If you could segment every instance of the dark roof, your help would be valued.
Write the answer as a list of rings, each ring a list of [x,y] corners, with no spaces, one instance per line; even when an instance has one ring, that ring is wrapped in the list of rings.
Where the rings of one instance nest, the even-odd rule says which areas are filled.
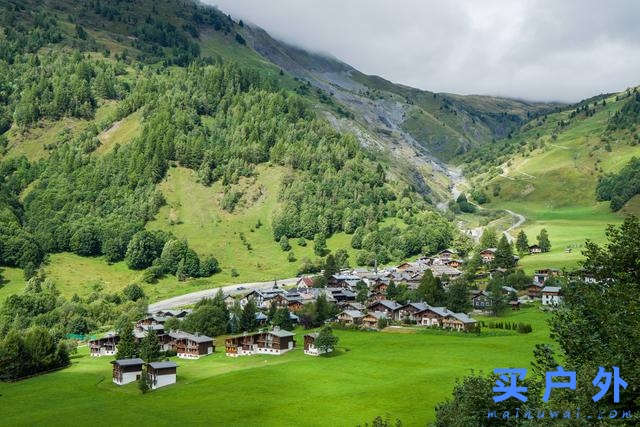
[[[374,306],[378,304],[381,304],[387,308],[393,311],[398,309],[401,307],[397,302],[389,300],[381,300],[376,302],[369,305],[369,308]]]
[[[123,366],[127,366],[140,365],[145,364],[143,360],[139,358],[133,358],[131,359],[121,359],[112,361],[111,363],[116,365]]]
[[[154,369],[174,368],[177,368],[178,366],[177,364],[171,361],[162,361],[158,362],[152,362],[147,364]]]

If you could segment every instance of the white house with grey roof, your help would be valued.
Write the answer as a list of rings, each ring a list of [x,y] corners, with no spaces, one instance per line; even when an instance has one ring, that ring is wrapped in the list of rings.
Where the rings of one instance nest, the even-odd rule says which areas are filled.
[[[562,303],[563,301],[562,291],[561,287],[551,286],[545,286],[542,290],[542,305],[551,306],[556,306]]]
[[[171,361],[162,361],[158,362],[152,362],[147,364],[147,373],[146,373],[151,389],[155,389],[177,383],[176,382],[177,376],[177,364]]]
[[[113,369],[112,376],[114,384],[120,385],[124,385],[135,381],[139,379],[142,373],[142,369],[144,362],[141,358],[132,358],[130,359],[121,359],[112,361]]]

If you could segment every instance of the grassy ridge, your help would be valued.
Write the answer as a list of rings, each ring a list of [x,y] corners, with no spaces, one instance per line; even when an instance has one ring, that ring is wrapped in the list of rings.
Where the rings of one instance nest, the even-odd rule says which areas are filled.
[[[520,263],[528,272],[545,267],[576,267],[581,257],[581,250],[586,239],[598,242],[603,242],[605,229],[608,224],[620,224],[625,214],[639,214],[640,210],[636,199],[629,202],[624,210],[618,213],[611,212],[608,202],[596,202],[595,190],[599,177],[604,174],[618,171],[634,156],[640,155],[640,145],[636,144],[633,134],[607,131],[609,120],[624,104],[628,98],[613,94],[599,99],[593,115],[580,114],[572,116],[571,109],[548,115],[545,121],[536,119],[524,126],[509,142],[513,150],[512,154],[493,154],[500,163],[499,167],[479,169],[483,172],[472,178],[472,187],[484,189],[492,200],[486,207],[500,209],[508,209],[522,214],[528,219],[521,229],[527,234],[530,243],[534,243],[540,230],[546,228],[551,238],[552,248],[550,253],[524,257]],[[499,196],[491,196],[497,188]],[[520,229],[511,232],[514,237]],[[475,167],[473,162],[466,167]]]
[[[375,416],[388,414],[403,421],[404,425],[421,425],[434,419],[434,406],[449,396],[455,379],[468,373],[472,369],[486,372],[499,367],[529,367],[533,347],[536,343],[549,342],[546,315],[534,307],[511,313],[501,320],[532,323],[534,332],[523,336],[512,331],[492,330],[480,336],[442,333],[438,331],[417,333],[376,333],[336,331],[340,338],[339,349],[334,357],[310,357],[302,354],[302,330],[297,333],[297,349],[282,356],[255,356],[228,358],[224,356],[220,337],[215,354],[196,361],[178,360],[178,384],[144,395],[140,394],[135,384],[119,387],[111,383],[111,366],[106,358],[90,358],[84,347],[68,369],[11,384],[0,383],[4,422],[10,425],[64,425],[80,413],[93,419],[99,425],[106,419],[110,424],[143,425],[174,425],[177,418],[192,423],[212,423],[227,425],[353,425],[371,421]],[[37,390],[54,389],[66,398],[59,400]],[[331,402],[327,407],[327,396],[331,396]],[[398,398],[410,395],[415,398]]]

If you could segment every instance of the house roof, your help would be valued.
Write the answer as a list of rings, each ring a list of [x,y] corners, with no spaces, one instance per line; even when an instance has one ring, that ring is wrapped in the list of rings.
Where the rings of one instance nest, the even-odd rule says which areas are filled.
[[[345,314],[353,318],[357,318],[364,317],[364,314],[361,312],[357,310],[345,310],[339,314]]]
[[[376,319],[387,318],[386,313],[379,311],[371,311],[367,313],[367,315],[375,317]]]
[[[510,293],[511,292],[517,293],[517,290],[512,287],[508,286],[502,286],[502,289],[505,291]]]
[[[305,334],[305,338],[307,336],[314,338],[314,339],[318,337],[319,333],[318,332],[314,332],[314,333]]]
[[[353,309],[361,311],[366,309],[365,305],[359,302],[350,302],[346,305],[348,306],[353,308]]]
[[[369,307],[372,307],[381,304],[387,308],[393,311],[397,310],[398,309],[402,307],[397,303],[397,302],[389,300],[381,300],[376,302],[369,305]]]
[[[131,358],[129,359],[120,359],[112,361],[111,362],[112,364],[122,366],[129,366],[140,365],[145,364],[143,360],[139,358]]]
[[[203,335],[199,335],[177,330],[179,331],[172,331],[167,334],[174,339],[187,339],[199,343],[213,341],[213,338]]]
[[[477,323],[477,321],[464,313],[450,313],[450,316],[455,318],[460,321],[464,323]]]
[[[561,291],[561,287],[551,286],[545,286],[542,290],[543,294],[544,292],[551,293],[557,293]]]
[[[426,311],[431,311],[443,317],[452,314],[451,310],[450,312],[446,307],[438,307],[426,306],[428,307],[418,313],[420,313]]]
[[[483,253],[481,252],[486,252],[495,253],[497,250],[497,248],[487,248],[480,252]]]
[[[170,361],[169,361],[162,361],[158,362],[152,362],[147,364],[154,369],[175,368],[179,366],[174,362]]]
[[[429,307],[429,305],[423,302],[410,302],[401,307],[403,308],[409,306],[411,306],[415,308],[419,311],[425,310],[425,309]]]
[[[264,313],[260,312],[256,312],[256,316],[255,314],[256,320],[267,320],[268,318]]]
[[[295,334],[286,330],[277,328],[275,328],[267,333],[280,337],[290,337],[295,335]]]
[[[459,253],[454,249],[448,248],[446,249],[445,249],[439,252],[440,254],[445,253],[450,253],[455,254]]]

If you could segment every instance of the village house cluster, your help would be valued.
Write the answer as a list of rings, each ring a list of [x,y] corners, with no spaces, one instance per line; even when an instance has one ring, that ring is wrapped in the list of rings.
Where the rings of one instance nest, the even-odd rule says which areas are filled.
[[[215,339],[204,335],[194,334],[177,330],[173,330],[165,331],[164,326],[165,321],[171,317],[182,319],[192,311],[184,308],[184,310],[170,310],[160,311],[150,314],[136,323],[134,330],[134,337],[136,342],[140,342],[147,334],[149,330],[153,330],[157,335],[162,351],[171,351],[175,352],[177,357],[187,359],[198,359],[199,357],[211,354],[215,351]],[[119,337],[117,333],[113,332],[108,332],[104,336],[89,341],[88,344],[91,356],[111,356],[115,355],[117,351],[116,347],[119,341]]]
[[[223,299],[229,308],[238,302],[242,308],[251,300],[259,310],[256,314],[257,325],[265,326],[269,320],[266,311],[271,308],[288,308],[293,324],[300,322],[297,314],[309,303],[317,301],[321,295],[329,302],[337,305],[342,310],[329,322],[369,329],[377,329],[379,325],[391,322],[411,323],[419,326],[444,328],[462,331],[474,330],[478,322],[466,313],[456,313],[445,307],[435,307],[423,302],[409,302],[402,304],[385,298],[391,282],[405,284],[410,289],[416,289],[427,271],[440,278],[444,286],[463,273],[459,269],[464,261],[459,258],[455,250],[447,249],[432,257],[425,257],[381,270],[350,270],[331,275],[325,288],[314,287],[314,280],[310,277],[301,277],[293,288],[287,290],[274,283],[273,288],[252,290],[243,294],[229,294]],[[191,313],[190,309],[156,311],[139,320],[134,327],[134,338],[139,343],[152,329],[157,336],[162,351],[175,353],[178,358],[196,359],[215,352],[215,339],[178,330],[165,330],[164,325],[169,318],[181,320]],[[258,354],[281,355],[296,348],[294,333],[277,327],[270,329],[230,336],[225,339],[225,355],[231,357]],[[113,382],[120,385],[135,381],[145,374],[152,389],[175,383],[177,365],[171,361],[145,363],[140,359],[113,360]],[[546,286],[548,279],[562,275],[558,269],[537,270],[531,284],[520,298],[540,299],[544,306],[556,306],[562,302],[562,291],[559,286]],[[119,337],[116,332],[109,332],[88,342],[91,356],[112,356],[116,354]],[[469,290],[469,299],[474,310],[480,312],[488,311],[491,307],[491,299],[485,290]],[[318,333],[304,334],[304,355],[317,356],[332,349],[322,350],[315,345]],[[517,289],[503,285],[502,294],[507,297],[513,310],[520,308]],[[493,261],[495,250],[489,248],[480,252],[481,259],[488,264]],[[356,301],[363,283],[366,287],[366,303]],[[489,271],[489,275],[505,273],[504,269],[497,268]]]

